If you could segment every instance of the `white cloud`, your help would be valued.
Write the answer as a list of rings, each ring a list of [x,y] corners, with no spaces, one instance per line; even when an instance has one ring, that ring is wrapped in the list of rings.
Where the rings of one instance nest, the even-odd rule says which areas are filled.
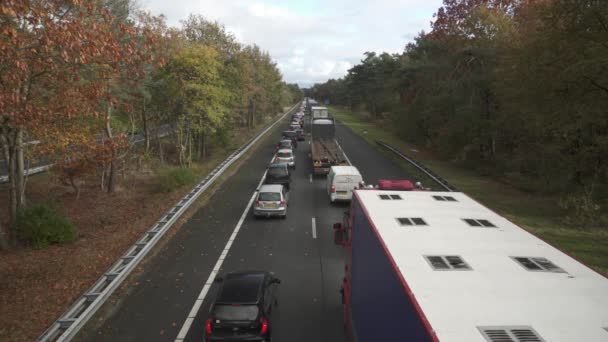
[[[254,2],[243,0],[185,0],[169,2],[165,0],[142,0],[141,6],[149,10],[154,14],[165,14],[170,25],[176,26],[191,13],[203,15],[207,18],[221,22],[240,41],[247,44],[256,44],[271,54],[287,82],[308,86],[316,82],[323,82],[331,78],[339,78],[345,75],[348,69],[361,60],[365,51],[398,53],[422,30],[428,31],[432,15],[441,4],[442,0],[335,0],[323,2],[316,0],[305,2],[298,0],[258,0]]]

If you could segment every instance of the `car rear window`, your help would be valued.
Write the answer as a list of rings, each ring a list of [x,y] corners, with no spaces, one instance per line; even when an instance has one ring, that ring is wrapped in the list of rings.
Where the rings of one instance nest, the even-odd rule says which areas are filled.
[[[284,147],[291,147],[292,145],[291,146],[291,141],[283,141],[285,142],[281,142],[281,146]]]
[[[271,167],[270,169],[269,167],[268,173],[269,175],[277,177],[282,176],[286,176],[288,175],[288,171],[286,167]]]
[[[292,137],[296,135],[296,132],[294,131],[284,131],[283,134],[283,136]]]
[[[281,152],[277,153],[277,156],[281,158],[287,158],[291,157],[291,153],[289,152]]]
[[[213,317],[218,320],[237,321],[252,321],[256,320],[259,312],[258,306],[254,305],[215,305],[213,312]]]
[[[258,200],[261,201],[280,201],[281,199],[280,193],[265,192],[261,192],[258,197]]]

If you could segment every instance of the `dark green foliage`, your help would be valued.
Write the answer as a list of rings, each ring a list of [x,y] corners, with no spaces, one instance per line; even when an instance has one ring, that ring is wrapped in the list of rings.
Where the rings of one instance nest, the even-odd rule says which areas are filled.
[[[587,210],[605,202],[608,177],[608,46],[608,1],[576,1],[446,0],[437,15],[432,31],[428,34],[422,33],[399,55],[367,53],[359,65],[354,66],[344,78],[315,85],[309,92],[319,100],[329,99],[334,104],[367,109],[372,120],[394,129],[405,140],[433,148],[445,157],[482,173],[506,178],[509,182],[529,191],[560,194],[570,199],[568,207],[577,216],[591,216],[603,210]],[[582,189],[592,189],[590,194]]]
[[[157,171],[157,177],[156,182],[155,191],[167,193],[172,191],[180,187],[188,185],[192,185],[197,182],[197,177],[195,173],[190,168],[180,167],[167,167],[161,169]]]
[[[50,203],[40,203],[31,205],[18,213],[17,220],[17,230],[18,238],[36,248],[42,248],[55,243],[61,243],[74,241],[77,236],[76,228],[63,214],[56,204]]]

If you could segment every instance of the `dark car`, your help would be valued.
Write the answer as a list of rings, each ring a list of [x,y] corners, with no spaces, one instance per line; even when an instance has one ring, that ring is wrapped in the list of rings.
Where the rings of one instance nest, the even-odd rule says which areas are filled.
[[[290,187],[291,179],[288,164],[284,163],[273,163],[269,165],[264,182],[264,184],[279,184],[285,186],[289,191]]]
[[[297,135],[296,131],[292,130],[282,131],[282,135],[284,138],[291,139],[294,145],[294,147],[297,147]]]
[[[305,139],[305,134],[303,129],[301,127],[300,129],[296,129],[297,136],[297,140],[300,141],[304,141]]]
[[[293,143],[291,139],[282,139],[282,140],[278,142],[276,146],[275,153],[279,150],[282,149],[294,149]]]
[[[271,313],[277,302],[277,292],[280,281],[272,273],[263,271],[241,271],[226,274],[223,278],[216,279],[221,285],[214,303],[212,304],[209,318],[205,322],[205,342],[220,341],[246,341],[267,342],[271,341],[272,324]]]

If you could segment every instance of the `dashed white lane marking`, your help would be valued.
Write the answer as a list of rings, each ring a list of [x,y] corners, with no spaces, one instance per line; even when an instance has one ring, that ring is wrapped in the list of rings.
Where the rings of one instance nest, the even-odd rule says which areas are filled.
[[[313,179],[312,174],[309,174],[309,182],[312,183],[313,183]]]
[[[315,217],[312,217],[312,235],[313,239],[315,239],[317,238],[316,221]]]
[[[178,335],[175,340],[177,342],[183,341],[192,325],[197,314],[205,298],[217,275],[239,231],[247,216],[256,196],[257,190],[262,184],[266,175],[265,171],[256,189],[252,195],[235,228],[227,242],[215,265],[203,287],[198,297],[194,303],[189,313],[187,318],[182,326]]]

